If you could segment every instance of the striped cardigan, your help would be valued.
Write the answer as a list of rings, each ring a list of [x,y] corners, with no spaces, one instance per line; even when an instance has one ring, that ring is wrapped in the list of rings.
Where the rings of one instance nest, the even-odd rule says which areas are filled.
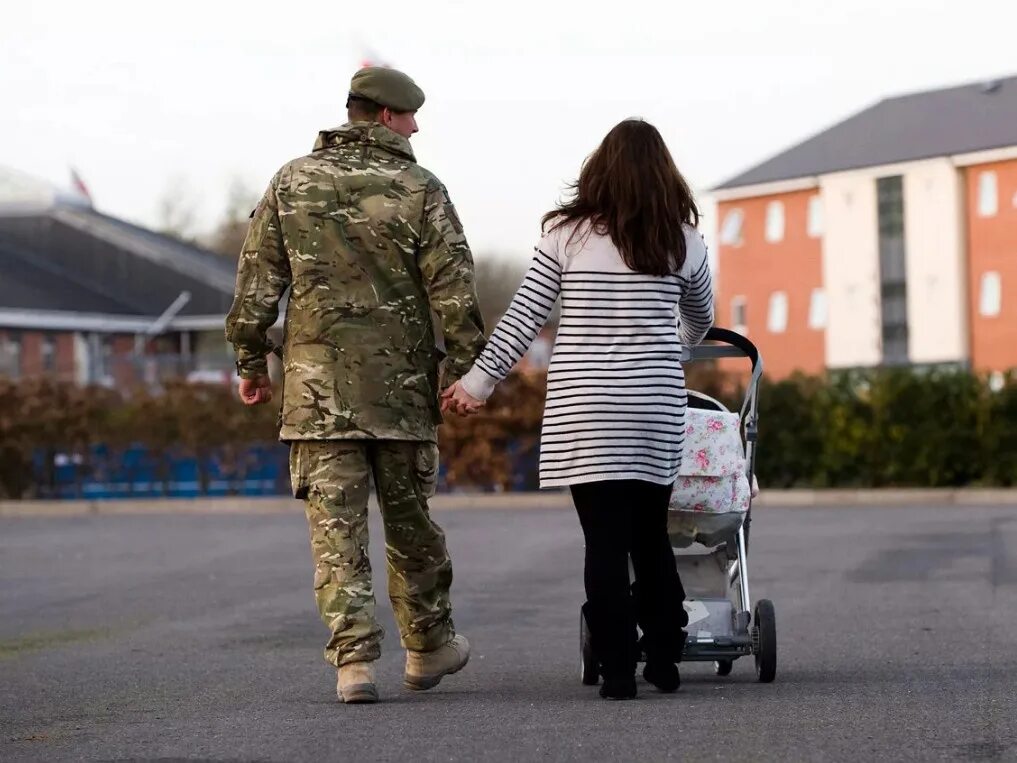
[[[609,237],[592,233],[569,244],[570,229],[563,227],[542,237],[524,280],[477,362],[461,381],[465,391],[484,401],[526,352],[560,296],[562,314],[548,371],[547,392],[541,438],[540,485],[547,488],[604,480],[638,479],[660,484],[672,484],[680,468],[687,397],[680,358],[683,345],[698,345],[713,322],[713,299],[707,245],[695,229],[686,225],[687,258],[679,273],[663,277],[638,274],[627,267]]]

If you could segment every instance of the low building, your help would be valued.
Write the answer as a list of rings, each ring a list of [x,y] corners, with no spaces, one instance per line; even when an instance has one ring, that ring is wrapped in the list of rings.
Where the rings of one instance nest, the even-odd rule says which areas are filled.
[[[17,173],[5,171],[0,174],[0,373],[10,379],[41,376],[85,384],[126,385],[142,382],[151,383],[167,376],[229,381],[233,378],[232,354],[224,340],[223,319],[231,304],[236,266],[227,259],[203,249],[98,212],[83,199]]]

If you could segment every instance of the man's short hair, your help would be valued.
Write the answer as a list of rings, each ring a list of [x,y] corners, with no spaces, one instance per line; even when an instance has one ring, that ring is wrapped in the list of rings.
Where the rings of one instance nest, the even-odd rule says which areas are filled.
[[[384,107],[376,102],[366,98],[350,95],[346,104],[349,121],[377,121],[381,112]]]

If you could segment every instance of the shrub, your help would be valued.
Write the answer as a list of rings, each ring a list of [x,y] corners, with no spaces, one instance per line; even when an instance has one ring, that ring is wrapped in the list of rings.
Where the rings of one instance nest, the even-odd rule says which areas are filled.
[[[760,423],[757,474],[763,487],[1017,486],[1017,377],[1009,376],[1000,390],[992,392],[983,377],[959,370],[883,369],[762,382],[759,400]],[[56,454],[72,455],[80,479],[114,471],[127,447],[143,447],[156,463],[157,477],[168,487],[170,457],[194,456],[199,466],[198,483],[208,487],[207,464],[214,462],[220,473],[240,479],[254,466],[251,446],[277,440],[278,395],[274,406],[242,407],[231,389],[222,386],[175,383],[155,395],[144,391],[119,392],[44,381],[0,382],[0,497],[29,497],[49,494],[54,484]],[[518,489],[536,487],[535,463],[545,394],[544,376],[515,374],[500,385],[481,414],[466,419],[450,416],[439,432],[445,483],[452,488]],[[689,368],[688,387],[710,394],[737,410],[742,398],[738,380],[709,363]]]

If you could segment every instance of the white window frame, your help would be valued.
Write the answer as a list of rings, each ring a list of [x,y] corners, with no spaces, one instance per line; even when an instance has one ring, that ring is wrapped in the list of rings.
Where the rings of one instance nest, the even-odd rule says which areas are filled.
[[[49,372],[57,370],[57,344],[56,339],[53,334],[45,333],[40,340],[40,361],[41,371],[45,372]]]
[[[808,319],[808,327],[813,330],[826,330],[828,323],[828,302],[825,290],[821,288],[814,288],[811,292]]]
[[[1002,280],[999,271],[986,271],[981,275],[979,294],[979,314],[984,317],[996,317],[1001,313],[1002,290]]]
[[[807,235],[811,238],[821,238],[824,232],[823,206],[820,194],[815,194],[810,197],[808,202],[807,221]]]
[[[773,200],[768,203],[766,208],[765,229],[765,238],[767,242],[774,243],[778,243],[784,239],[785,231],[785,215],[784,202],[777,200]]]
[[[744,211],[740,208],[736,207],[729,210],[724,216],[719,233],[720,243],[727,246],[739,246],[743,243]]]
[[[767,319],[767,330],[771,333],[783,333],[787,331],[789,309],[787,292],[783,291],[774,291],[770,296],[768,304]]]
[[[994,217],[998,212],[999,204],[998,181],[996,172],[992,170],[981,171],[978,177],[978,195],[977,204],[979,217]]]
[[[731,315],[731,327],[734,332],[741,334],[747,334],[748,330],[747,321],[747,298],[742,295],[732,297],[730,305]],[[737,313],[741,311],[741,321],[737,321]]]
[[[0,371],[6,370],[12,379],[20,379],[22,370],[23,346],[23,339],[20,333],[8,333],[0,343],[0,351],[2,351],[2,364],[0,364]]]

